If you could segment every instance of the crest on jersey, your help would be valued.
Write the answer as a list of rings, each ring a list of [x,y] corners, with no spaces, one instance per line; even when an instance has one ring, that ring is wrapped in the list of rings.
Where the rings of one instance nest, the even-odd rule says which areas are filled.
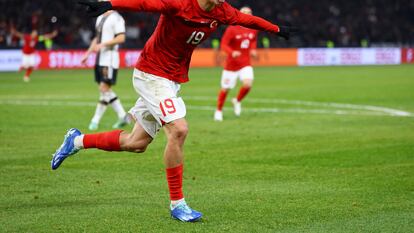
[[[210,24],[210,28],[214,28],[218,27],[218,22],[215,20],[213,20]]]

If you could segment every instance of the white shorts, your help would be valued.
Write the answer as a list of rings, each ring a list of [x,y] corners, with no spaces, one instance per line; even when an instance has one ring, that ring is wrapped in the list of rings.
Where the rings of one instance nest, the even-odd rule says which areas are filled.
[[[133,75],[133,85],[136,91],[141,96],[136,102],[135,106],[130,109],[129,112],[135,119],[145,130],[152,138],[155,138],[158,132],[164,124],[169,123],[175,120],[183,118],[186,116],[186,107],[184,102],[181,97],[176,97],[180,89],[180,84],[170,80],[135,69]]]
[[[247,66],[237,71],[233,71],[223,70],[222,74],[221,83],[221,87],[224,89],[232,89],[236,86],[237,82],[237,78],[240,78],[241,81],[246,80],[253,80],[254,78],[254,74],[253,69],[251,66]]]
[[[36,63],[35,62],[35,54],[23,54],[22,61],[22,67],[25,68],[34,67]]]

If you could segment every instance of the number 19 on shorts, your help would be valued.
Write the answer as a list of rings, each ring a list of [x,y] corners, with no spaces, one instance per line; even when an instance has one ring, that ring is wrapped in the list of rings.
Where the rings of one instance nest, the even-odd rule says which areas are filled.
[[[168,114],[173,114],[177,112],[176,108],[172,99],[165,99],[164,101],[160,102],[160,108],[163,115],[165,118],[167,115]]]

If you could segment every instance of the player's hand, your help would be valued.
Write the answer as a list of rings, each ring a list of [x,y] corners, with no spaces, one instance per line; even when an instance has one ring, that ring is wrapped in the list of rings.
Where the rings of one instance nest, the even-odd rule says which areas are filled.
[[[94,2],[86,0],[81,0],[77,2],[79,3],[78,4],[86,6],[86,11],[89,16],[93,17],[97,17],[102,14],[112,9],[112,5],[111,2],[108,1]]]
[[[96,44],[93,49],[94,52],[98,52],[103,48],[106,46],[102,43],[99,44]]]
[[[89,55],[89,53],[85,53],[82,57],[81,60],[81,64],[85,65],[88,59]]]
[[[250,51],[250,54],[253,59],[257,60],[258,58],[258,53],[256,49],[254,49]]]
[[[231,55],[233,58],[236,58],[241,56],[241,52],[239,51],[233,51]]]
[[[291,36],[297,34],[299,32],[299,28],[291,26],[279,26],[280,31],[276,34],[279,36],[287,40],[289,40]]]

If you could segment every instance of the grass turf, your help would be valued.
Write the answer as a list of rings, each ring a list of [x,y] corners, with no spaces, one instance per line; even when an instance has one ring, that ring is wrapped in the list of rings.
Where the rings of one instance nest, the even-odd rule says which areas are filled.
[[[254,88],[243,104],[245,110],[241,118],[233,117],[229,100],[226,105],[224,122],[218,123],[212,121],[216,93],[219,87],[220,69],[192,69],[190,83],[183,85],[181,93],[188,107],[189,136],[185,146],[186,162],[184,178],[184,191],[189,205],[205,214],[203,221],[195,224],[185,224],[169,219],[168,194],[162,159],[165,137],[162,132],[144,154],[110,153],[93,150],[83,151],[65,161],[57,171],[50,170],[51,155],[60,144],[66,129],[76,126],[86,133],[97,99],[97,88],[92,79],[92,71],[34,71],[31,83],[23,83],[20,73],[0,73],[0,232],[410,232],[414,227],[414,117],[397,117],[364,108],[355,110],[322,104],[335,103],[378,106],[414,112],[414,66],[385,66],[378,67],[272,68],[257,68]],[[136,95],[131,84],[131,70],[121,70],[115,90],[127,109],[135,103]],[[100,130],[109,130],[117,118],[109,108],[102,121]]]

